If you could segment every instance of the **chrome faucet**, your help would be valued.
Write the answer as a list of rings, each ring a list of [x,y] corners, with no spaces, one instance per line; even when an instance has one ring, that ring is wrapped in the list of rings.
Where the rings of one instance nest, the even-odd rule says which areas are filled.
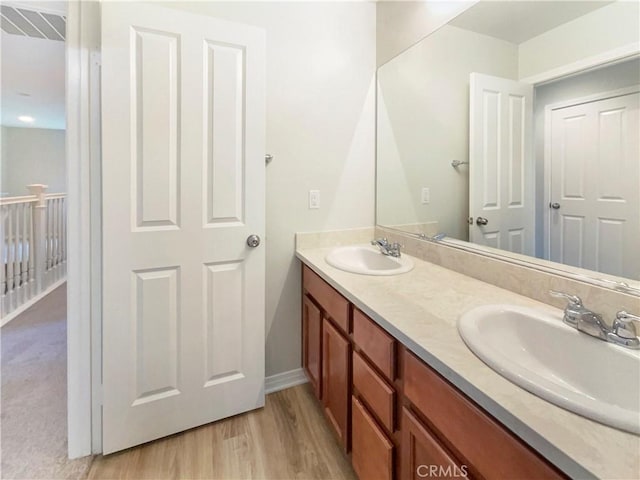
[[[567,299],[568,303],[564,311],[563,321],[567,324],[582,332],[605,341],[629,348],[637,349],[640,348],[640,339],[638,339],[636,329],[633,321],[640,321],[640,317],[628,313],[624,311],[618,312],[611,328],[605,323],[602,316],[590,310],[584,306],[582,300],[577,296],[568,294],[561,292],[550,290],[552,296]]]
[[[624,311],[618,311],[612,326],[612,330],[608,335],[608,340],[613,343],[627,347],[636,349],[640,348],[640,339],[639,339],[634,321],[640,322],[640,316],[634,315]]]
[[[390,256],[398,258],[401,256],[401,245],[397,242],[390,244],[386,238],[378,238],[380,239],[375,239],[371,241],[371,245],[378,246],[380,250],[380,252],[384,255]]]

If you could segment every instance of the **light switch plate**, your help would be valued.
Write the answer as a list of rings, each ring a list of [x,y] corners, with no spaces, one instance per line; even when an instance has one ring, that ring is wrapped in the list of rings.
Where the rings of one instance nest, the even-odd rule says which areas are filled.
[[[421,191],[421,203],[424,204],[429,204],[430,202],[430,189],[427,187],[423,187]]]
[[[319,209],[320,207],[320,191],[318,190],[310,190],[309,193],[309,209]]]

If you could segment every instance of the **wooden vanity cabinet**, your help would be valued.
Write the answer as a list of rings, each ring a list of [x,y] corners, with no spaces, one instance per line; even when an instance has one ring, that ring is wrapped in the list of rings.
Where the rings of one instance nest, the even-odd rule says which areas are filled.
[[[351,461],[360,480],[416,480],[421,478],[542,479],[556,480],[566,478],[563,474],[415,355],[307,267],[303,265],[303,366],[316,395],[320,398],[326,415],[345,451],[351,454]]]
[[[348,301],[310,269],[303,265],[302,276],[303,289],[302,310],[302,365],[317,397],[321,401],[326,416],[346,452],[350,446],[350,418],[351,344],[348,336],[350,327],[351,307]]]
[[[395,476],[395,470],[397,462],[397,442],[394,434],[396,429],[395,412],[396,407],[395,366],[396,340],[386,332],[362,312],[354,307],[353,312],[353,351],[352,360],[353,401],[352,412],[352,461],[354,468],[360,479],[369,479],[392,480]]]
[[[470,477],[490,479],[558,479],[565,478],[562,474],[498,422],[413,354],[405,350],[403,354],[403,369],[404,395],[413,408],[425,418],[430,428],[441,440],[441,444],[454,453],[460,464],[466,467]],[[402,464],[409,465],[412,461],[404,459]],[[404,445],[403,451],[410,449],[410,445]]]

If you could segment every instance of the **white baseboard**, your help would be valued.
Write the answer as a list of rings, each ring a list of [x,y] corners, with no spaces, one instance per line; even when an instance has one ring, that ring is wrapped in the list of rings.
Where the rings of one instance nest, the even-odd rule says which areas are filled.
[[[0,327],[4,326],[19,315],[32,306],[61,285],[66,282],[66,277],[57,281],[42,292],[29,300],[25,303],[16,309],[11,312],[0,320]]]
[[[306,383],[308,380],[302,368],[292,370],[271,376],[265,378],[265,394],[269,394],[301,384]]]

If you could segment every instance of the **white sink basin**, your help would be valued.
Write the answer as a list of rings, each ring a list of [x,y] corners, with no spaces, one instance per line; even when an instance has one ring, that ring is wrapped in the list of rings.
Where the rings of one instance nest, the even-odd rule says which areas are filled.
[[[640,435],[640,352],[627,349],[593,338],[562,323],[562,312],[555,315],[528,308],[506,305],[491,305],[476,308],[462,315],[458,322],[459,333],[469,348],[488,365],[506,378],[536,395],[568,410],[610,426]]]
[[[413,261],[404,255],[398,258],[387,256],[382,254],[377,247],[366,245],[355,245],[335,248],[327,255],[325,259],[328,264],[334,267],[348,272],[369,275],[394,275],[408,272],[413,269],[414,265]]]

